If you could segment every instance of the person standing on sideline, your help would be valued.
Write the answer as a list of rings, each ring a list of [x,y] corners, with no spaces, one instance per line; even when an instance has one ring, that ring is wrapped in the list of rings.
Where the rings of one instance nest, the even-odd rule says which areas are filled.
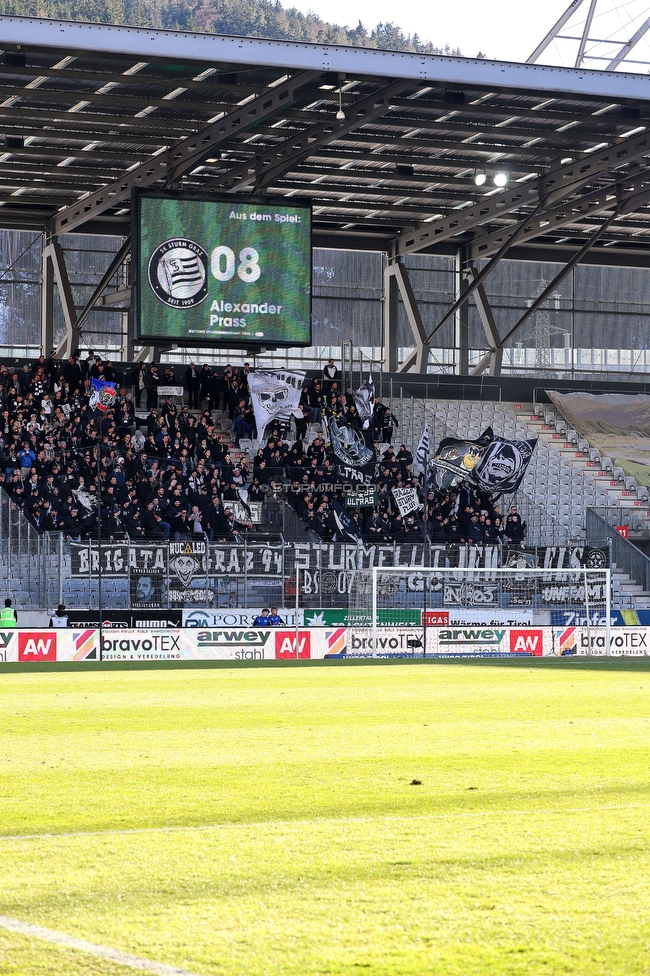
[[[268,608],[263,608],[261,614],[256,616],[253,622],[254,627],[269,627],[269,612]]]
[[[62,604],[58,606],[57,610],[52,613],[49,626],[55,628],[66,628],[68,625],[68,617],[65,606]]]
[[[268,619],[271,627],[283,626],[284,623],[281,617],[279,616],[277,607],[271,607],[271,613]]]
[[[0,612],[0,629],[15,628],[18,626],[17,619],[17,612],[12,606],[12,600],[8,598],[5,601],[4,607]]]

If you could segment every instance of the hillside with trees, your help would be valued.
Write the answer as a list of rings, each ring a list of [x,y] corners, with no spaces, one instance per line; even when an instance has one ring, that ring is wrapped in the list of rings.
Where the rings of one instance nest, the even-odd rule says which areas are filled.
[[[165,29],[334,44],[423,53],[460,55],[460,51],[438,46],[429,41],[423,41],[416,35],[407,35],[394,23],[380,23],[369,30],[360,22],[353,28],[328,23],[313,13],[304,14],[295,8],[286,9],[276,0],[146,0],[50,0],[0,0],[0,13],[7,15],[42,17],[52,19],[151,27]]]

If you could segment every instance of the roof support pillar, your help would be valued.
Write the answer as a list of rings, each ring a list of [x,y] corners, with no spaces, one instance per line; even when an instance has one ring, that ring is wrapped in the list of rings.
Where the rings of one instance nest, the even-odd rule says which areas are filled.
[[[54,339],[53,335],[54,329],[53,323],[54,311],[54,277],[52,263],[46,246],[43,250],[42,255],[41,300],[41,353],[47,357],[53,349]]]
[[[401,262],[397,261],[387,266],[385,273],[385,288],[388,294],[388,304],[387,343],[389,348],[388,357],[390,371],[407,372],[414,364],[416,372],[426,373],[429,359],[429,346],[426,340],[426,333],[407,271]],[[407,358],[401,366],[397,366],[397,296],[398,292],[402,299],[414,339],[416,348]]]
[[[490,349],[489,368],[488,373],[492,376],[499,376],[501,373],[503,350],[494,318],[483,284],[479,283],[476,287],[474,294],[474,298],[481,323],[483,327]],[[467,278],[471,281],[475,281],[479,273],[473,264],[469,266]],[[479,365],[483,371],[482,361]],[[476,373],[473,371],[472,375],[481,375]]]
[[[463,375],[469,374],[469,323],[468,302],[463,302],[456,314],[456,329],[455,346],[458,351],[458,374]],[[466,264],[466,248],[459,248],[456,253],[455,262],[455,283],[456,299],[459,299],[466,286],[466,279],[463,274],[463,270]]]
[[[397,372],[398,366],[398,309],[399,305],[398,298],[398,286],[392,265],[386,265],[384,272],[384,288],[385,342],[386,346],[385,355],[388,371],[392,373]]]
[[[44,265],[50,265],[54,280],[57,286],[63,312],[65,327],[65,335],[55,351],[57,358],[68,358],[77,347],[79,332],[75,334],[77,318],[72,291],[65,263],[64,253],[57,237],[51,237],[43,251],[43,259]],[[53,347],[53,338],[50,347],[50,352]],[[53,303],[52,305],[52,320],[53,318]],[[44,314],[47,318],[47,309]],[[44,279],[48,276],[44,274]]]

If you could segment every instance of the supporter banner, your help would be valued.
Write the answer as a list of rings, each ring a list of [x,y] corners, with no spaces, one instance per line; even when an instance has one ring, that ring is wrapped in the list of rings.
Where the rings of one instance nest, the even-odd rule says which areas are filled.
[[[369,426],[369,422],[372,418],[374,409],[375,389],[371,375],[367,380],[363,381],[354,395],[354,400],[359,417],[363,423],[364,429]]]
[[[627,474],[635,476],[638,483],[650,486],[650,396],[643,394],[608,394],[572,393],[564,394],[547,390],[548,397],[573,428],[603,455],[611,457],[616,465],[622,466]]]
[[[205,541],[188,540],[169,544],[169,577],[167,601],[174,606],[182,607],[188,604],[208,605],[214,600],[214,591],[206,585],[206,564],[207,546]]]
[[[412,467],[413,472],[417,475],[423,474],[427,471],[430,460],[430,447],[429,430],[427,425],[424,429],[417,447]]]
[[[349,508],[366,507],[373,507],[377,504],[378,490],[376,485],[368,484],[369,485],[347,486],[344,487],[345,506]]]
[[[334,498],[332,501],[332,512],[336,526],[337,537],[355,541],[358,544],[361,540],[361,523],[356,521],[345,509],[338,499]]]
[[[117,578],[127,578],[129,571],[166,573],[168,566],[168,545],[147,543],[142,543],[97,545],[71,542],[71,576],[88,578],[97,576],[100,570],[100,550],[101,552],[101,572],[104,577]]]
[[[269,372],[255,371],[248,374],[248,385],[254,412],[259,442],[263,439],[265,429],[273,420],[289,413],[302,418],[302,413],[299,407],[300,397],[300,389],[284,381],[278,379]]]
[[[107,578],[126,578],[130,572],[144,573],[159,572],[168,574],[168,553],[171,559],[180,554],[175,550],[171,551],[171,546],[181,546],[180,555],[189,555],[193,565],[192,578],[205,579],[204,561],[207,555],[209,573],[233,576],[281,576],[283,571],[283,552],[281,546],[232,546],[211,544],[202,552],[193,549],[189,554],[183,552],[186,543],[157,543],[106,544],[101,546],[101,574]],[[71,543],[71,574],[75,577],[89,578],[98,576],[100,564],[100,548],[95,544]],[[180,569],[170,571],[182,583],[179,570],[190,563],[174,563]],[[195,546],[205,546],[204,542],[189,544]]]
[[[133,608],[151,608],[156,609],[160,607],[164,601],[163,596],[164,576],[159,572],[150,572],[133,569],[130,576],[130,603]]]
[[[43,630],[35,630],[19,629],[0,632],[0,662],[35,663],[70,661],[91,661],[99,659],[98,642],[98,631],[91,629],[61,629],[51,628]]]
[[[345,483],[372,483],[375,475],[376,465],[376,455],[370,434],[362,431],[343,420],[323,413],[321,420],[326,440],[326,454],[330,459],[337,477]]]
[[[94,377],[91,380],[89,403],[89,410],[92,412],[99,411],[103,413],[114,406],[117,394],[115,383],[101,380]]]
[[[256,545],[245,546],[209,544],[205,554],[194,550],[186,555],[190,560],[179,564],[180,570],[168,570],[182,583],[179,573],[183,567],[193,566],[192,579],[205,580],[206,573],[202,562],[206,557],[208,576],[287,578],[298,568],[301,572],[344,571],[349,572],[383,566],[419,570],[427,568],[442,569],[452,566],[463,568],[496,568],[510,565],[514,570],[535,567],[546,569],[563,568],[606,568],[609,558],[609,549],[585,546],[533,548],[523,549],[494,546],[461,546],[451,551],[445,545],[431,546],[418,543],[377,545],[352,543],[296,543],[285,547]],[[104,578],[126,578],[130,572],[167,574],[168,562],[180,554],[170,546],[180,546],[182,550],[186,543],[134,543],[101,545],[101,567]],[[92,578],[98,575],[100,563],[100,552],[97,544],[71,543],[71,572],[74,577]],[[194,546],[205,543],[189,543]]]
[[[157,388],[157,393],[158,397],[165,397],[169,396],[182,398],[184,394],[184,386],[166,385],[159,385]]]
[[[486,491],[497,493],[511,493],[516,491],[523,478],[537,441],[536,439],[517,441],[504,439],[494,435],[492,428],[488,427],[477,440],[446,438],[442,440],[432,462],[434,482],[438,488],[447,488],[464,480]]]
[[[393,488],[392,493],[401,515],[405,516],[420,509],[421,505],[416,488]]]
[[[432,546],[420,543],[373,545],[375,544],[296,543],[287,550],[287,566],[291,565],[291,554],[296,568],[302,570],[358,570],[384,566],[420,569],[456,567],[465,568],[495,568],[510,566],[514,569],[530,567],[546,569],[563,568],[606,568],[609,560],[609,549],[584,546],[523,548],[509,548],[498,546],[461,546],[452,551],[444,545]],[[291,567],[288,571],[289,575],[295,570]]]

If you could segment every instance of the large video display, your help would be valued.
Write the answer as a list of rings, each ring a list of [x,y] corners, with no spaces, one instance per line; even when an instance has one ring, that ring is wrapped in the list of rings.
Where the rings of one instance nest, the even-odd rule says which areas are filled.
[[[195,346],[213,344],[237,348],[249,345],[276,346],[307,346],[311,340],[311,207],[270,200],[262,202],[234,197],[213,199],[138,191],[134,194],[134,302],[137,338],[141,340],[171,340]]]

